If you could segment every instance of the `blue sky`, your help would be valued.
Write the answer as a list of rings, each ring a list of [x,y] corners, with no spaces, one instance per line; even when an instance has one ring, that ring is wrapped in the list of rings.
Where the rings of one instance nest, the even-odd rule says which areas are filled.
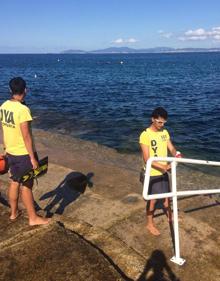
[[[71,0],[0,0],[0,7],[1,12],[0,23],[0,53],[47,52],[58,52],[67,49],[95,50],[113,46],[127,46],[133,48],[148,48],[152,47],[165,46],[178,48],[183,47],[220,47],[220,0],[181,0]]]

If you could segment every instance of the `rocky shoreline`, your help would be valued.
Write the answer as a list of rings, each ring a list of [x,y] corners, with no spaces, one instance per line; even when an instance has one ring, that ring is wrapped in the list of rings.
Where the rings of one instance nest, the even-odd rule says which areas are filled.
[[[48,174],[39,179],[39,184],[34,189],[36,205],[40,213],[52,216],[54,221],[49,228],[38,227],[34,228],[28,227],[25,215],[12,225],[8,221],[8,209],[6,205],[7,176],[0,176],[1,187],[0,246],[0,262],[3,266],[0,270],[0,280],[113,280],[201,280],[218,280],[220,276],[220,219],[220,201],[218,196],[197,196],[179,199],[179,212],[181,217],[180,228],[181,254],[187,261],[183,267],[179,267],[169,261],[173,254],[172,232],[163,214],[158,210],[156,221],[161,232],[160,239],[151,236],[145,229],[145,203],[142,197],[142,188],[139,182],[139,173],[142,162],[140,155],[121,154],[114,150],[94,143],[54,133],[34,129],[36,144],[40,157],[48,155],[50,163]],[[194,168],[178,165],[178,190],[210,188],[219,188],[220,178],[216,175],[206,174]],[[89,184],[83,192],[70,184],[66,184],[68,177],[76,176],[78,172],[88,176]],[[30,266],[35,269],[31,272],[27,270]],[[81,257],[77,264],[77,256]]]

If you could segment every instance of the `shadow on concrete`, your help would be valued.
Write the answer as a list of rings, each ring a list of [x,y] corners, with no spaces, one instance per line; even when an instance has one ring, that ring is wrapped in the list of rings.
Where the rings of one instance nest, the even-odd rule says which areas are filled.
[[[179,198],[178,197],[178,201],[186,200],[191,198],[196,197],[202,196],[204,197],[208,196],[210,198],[214,198],[213,200],[216,202],[207,205],[203,205],[198,207],[185,209],[186,210],[180,210],[178,207],[178,212],[183,211],[181,212],[188,213],[205,209],[218,206],[220,205],[220,201],[217,196],[218,196],[218,194],[214,196],[209,194],[207,195],[196,195],[186,196]],[[159,217],[165,215],[164,211],[163,211],[154,215],[154,217]],[[156,209],[162,209],[162,205],[160,202],[160,206]],[[220,195],[219,193],[219,197],[220,199]],[[172,204],[172,199],[171,202]],[[172,211],[173,213],[173,210]]]
[[[204,205],[194,208],[185,209],[184,212],[184,213],[188,213],[204,209],[208,209],[207,208],[219,206],[220,204],[219,197],[220,199],[220,194],[206,194],[202,195],[197,195],[181,198],[177,200],[184,199],[186,199],[190,197],[197,197],[201,196],[205,197],[209,197],[209,198],[214,200],[216,202],[206,205]]]
[[[119,280],[130,281],[134,281],[134,279],[132,279],[125,274],[119,266],[115,263],[113,259],[109,256],[98,246],[95,243],[88,240],[85,237],[78,233],[73,231],[74,234],[80,238],[80,240],[82,240],[86,242],[86,244],[90,245],[93,248],[103,256],[105,260],[107,260],[110,264],[118,273],[121,277],[120,279],[110,279],[113,281]],[[94,279],[90,276],[93,279],[89,279],[90,280],[109,280],[108,276],[105,276],[105,279]],[[58,222],[58,225],[64,228],[65,230],[65,227],[63,223],[62,222]],[[104,270],[105,272],[105,268],[102,268],[102,272]],[[91,266],[91,262],[90,260],[90,264]],[[85,280],[89,280],[87,279],[85,279]],[[94,257],[95,259],[95,256]]]
[[[34,207],[36,212],[37,212],[41,210],[42,210],[42,209],[38,203],[34,200]]]
[[[209,204],[207,205],[194,208],[189,208],[191,209],[184,210],[184,213],[188,213],[200,210],[205,209],[212,207],[215,207],[220,205],[220,203],[217,199],[215,202],[216,203]]]
[[[11,207],[10,206],[7,200],[3,197],[1,193],[0,194],[0,204],[1,204],[7,207]]]
[[[172,271],[170,267],[167,262],[166,256],[164,255],[163,251],[159,250],[154,250],[156,251],[153,251],[151,256],[147,262],[143,271],[141,275],[138,279],[137,281],[180,281],[180,280]]]
[[[175,246],[175,234],[174,230],[173,223],[171,220],[169,223],[170,233],[172,241],[173,248],[174,254],[174,256],[176,251]]]
[[[48,204],[44,209],[45,212],[46,210],[46,216],[48,217],[52,217],[54,213],[56,214],[63,214],[64,211],[66,207],[67,206],[76,200],[79,196],[85,192],[87,186],[92,187],[93,185],[91,179],[94,175],[93,173],[89,173],[86,175],[80,172],[70,172],[64,179],[55,189],[51,191],[46,193],[42,196],[40,197],[40,201],[45,200],[49,198],[51,198],[50,202]],[[55,212],[51,212],[51,211],[58,203],[59,205]]]

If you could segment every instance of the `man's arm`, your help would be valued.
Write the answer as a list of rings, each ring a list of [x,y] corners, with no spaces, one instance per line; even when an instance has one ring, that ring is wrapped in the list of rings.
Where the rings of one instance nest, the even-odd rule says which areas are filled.
[[[20,125],[20,127],[22,135],[25,145],[26,148],[30,157],[31,162],[34,170],[35,169],[38,167],[38,163],[34,155],[33,146],[33,142],[32,137],[30,131],[30,125],[28,121],[24,122],[23,121]]]
[[[153,162],[152,165],[152,167],[162,172],[162,173],[166,173],[169,169],[170,171],[170,164],[166,164],[164,165],[160,163],[157,162]],[[146,164],[146,162],[150,157],[149,148],[150,147],[144,144],[140,144],[142,151],[144,161]]]
[[[176,151],[177,153],[176,149],[172,143],[171,140],[168,140],[167,146],[169,151],[171,154],[171,155],[175,157],[176,155]]]

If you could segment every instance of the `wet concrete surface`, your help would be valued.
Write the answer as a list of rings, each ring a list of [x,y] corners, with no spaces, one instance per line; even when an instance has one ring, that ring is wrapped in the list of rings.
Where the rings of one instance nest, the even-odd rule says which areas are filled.
[[[25,213],[13,224],[8,221],[8,208],[6,204],[7,176],[0,176],[2,195],[0,202],[0,280],[113,280],[179,280],[186,281],[190,280],[201,281],[209,280],[214,281],[220,280],[220,209],[219,196],[197,196],[179,199],[178,204],[181,221],[179,223],[181,257],[186,258],[186,263],[181,267],[169,261],[174,254],[173,235],[172,228],[164,215],[159,209],[156,213],[155,221],[161,233],[160,237],[154,237],[146,231],[145,210],[145,203],[141,196],[142,188],[138,180],[141,163],[140,157],[136,155],[122,155],[111,149],[100,146],[96,144],[75,139],[69,137],[37,130],[36,135],[37,145],[40,156],[49,155],[50,162],[48,174],[39,179],[39,184],[33,189],[37,208],[41,214],[53,217],[54,223],[49,227],[37,227],[36,230],[28,226]],[[218,188],[220,180],[218,175],[205,174],[200,170],[183,167],[179,165],[177,170],[178,176],[177,181],[179,190],[201,188]],[[84,190],[73,182],[64,180],[75,176],[79,173],[88,175],[89,183]],[[85,224],[78,224],[76,220],[81,220]],[[63,222],[68,218],[68,223]]]
[[[5,230],[9,232],[16,229],[18,233],[11,233],[12,240],[5,245],[1,242],[2,249],[0,251],[0,280],[10,281],[15,280],[17,281],[22,280],[34,281],[45,280],[59,280],[63,281],[74,280],[105,280],[109,281],[116,280],[124,280],[111,263],[102,253],[87,242],[71,231],[66,229],[54,222],[49,226],[30,228],[24,226],[21,219],[12,225],[8,225]],[[4,242],[6,238],[4,232]]]

